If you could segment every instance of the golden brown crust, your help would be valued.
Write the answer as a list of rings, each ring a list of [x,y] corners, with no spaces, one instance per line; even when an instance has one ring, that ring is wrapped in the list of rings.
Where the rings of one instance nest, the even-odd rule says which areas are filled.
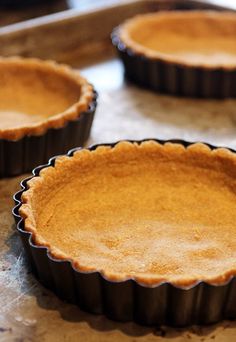
[[[27,135],[41,135],[51,128],[59,128],[65,126],[70,121],[76,120],[80,115],[83,112],[87,110],[93,98],[93,87],[78,72],[73,70],[68,66],[51,61],[44,61],[34,58],[26,58],[17,57],[3,58],[0,58],[0,67],[7,71],[8,69],[14,67],[16,71],[24,68],[25,71],[30,70],[30,71],[34,70],[40,74],[40,70],[45,74],[51,75],[56,75],[57,78],[61,78],[63,83],[63,78],[67,83],[71,82],[72,86],[75,88],[77,87],[77,98],[75,102],[67,108],[61,112],[45,117],[35,123],[26,124],[22,123],[19,127],[2,128],[0,127],[0,138],[15,141]],[[48,86],[45,80],[45,88]],[[22,77],[23,72],[18,74]],[[76,90],[73,91],[76,93]]]
[[[29,189],[22,194],[22,205],[18,211],[25,220],[25,230],[31,232],[36,245],[48,247],[50,255],[61,260],[70,260],[77,271],[98,271],[110,281],[123,281],[131,278],[147,286],[154,286],[163,282],[170,282],[175,285],[185,287],[193,286],[201,280],[213,284],[223,284],[236,274],[236,265],[233,258],[236,230],[234,226],[235,218],[236,155],[228,150],[221,148],[213,150],[203,144],[193,144],[186,148],[180,144],[167,143],[162,145],[151,140],[140,144],[122,142],[113,147],[102,146],[93,151],[83,150],[75,153],[73,157],[62,156],[57,159],[54,167],[49,167],[42,170],[39,177],[32,178],[28,183]],[[118,217],[119,225],[123,227],[118,234],[116,224],[114,240],[107,228],[100,208],[106,208],[109,218],[109,228]],[[145,221],[148,228],[148,234],[143,234],[142,215],[148,215],[149,221]],[[73,235],[79,241],[72,254]],[[121,184],[125,184],[130,190],[124,194],[121,190]],[[177,231],[178,242],[173,243],[172,232]],[[132,218],[127,221],[120,218],[120,209],[125,216]],[[144,191],[150,185],[146,192],[154,199],[149,203]],[[94,224],[98,229],[93,230],[90,237],[86,235]],[[70,203],[63,197],[67,190],[69,194]],[[88,220],[88,226],[84,225],[84,230],[79,238],[80,229]],[[183,181],[186,171],[190,170],[189,176]],[[144,254],[135,258],[140,249]],[[59,217],[63,218],[63,227],[60,227],[60,221]],[[151,266],[146,269],[145,262],[149,262]],[[181,253],[175,247],[180,244]],[[53,209],[51,213],[46,210],[46,202],[49,210]],[[110,266],[106,255],[111,257]],[[119,249],[123,253],[122,259],[119,255]],[[71,246],[71,255],[66,245]],[[159,192],[163,198],[155,197]],[[69,230],[72,237],[64,233]],[[116,204],[111,203],[114,199],[118,199]],[[179,240],[178,232],[184,238]],[[95,263],[91,264],[90,254]],[[139,185],[144,181],[144,189]],[[123,203],[127,199],[126,205],[124,210]],[[93,210],[89,212],[88,203]],[[158,178],[164,183],[158,184]],[[158,221],[154,221],[158,212]],[[63,208],[64,216],[60,216]],[[135,235],[138,239],[133,243]],[[61,247],[57,245],[61,239]],[[94,249],[97,257],[93,257]],[[129,261],[133,268],[128,267]],[[165,191],[166,184],[170,186]],[[136,193],[141,189],[141,195]],[[127,222],[131,222],[126,229]],[[135,247],[135,254],[131,251]],[[81,255],[76,254],[79,249]],[[167,249],[169,255],[165,255]],[[54,233],[50,231],[55,228]],[[153,246],[154,241],[157,245]]]
[[[127,20],[119,27],[118,34],[120,39],[127,47],[137,54],[145,55],[147,58],[159,60],[169,63],[179,64],[188,66],[201,67],[212,69],[217,68],[236,69],[236,41],[235,37],[236,31],[236,14],[231,12],[213,11],[164,11],[150,14],[139,15]],[[187,42],[188,47],[184,46]]]

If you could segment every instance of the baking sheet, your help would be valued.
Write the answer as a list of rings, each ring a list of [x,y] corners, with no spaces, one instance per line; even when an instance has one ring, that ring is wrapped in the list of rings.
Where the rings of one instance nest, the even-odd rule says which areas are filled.
[[[62,302],[54,294],[42,287],[28,270],[24,253],[18,237],[15,233],[11,211],[13,205],[12,196],[19,188],[19,182],[25,176],[15,178],[0,180],[0,337],[0,341],[127,341],[199,341],[203,342],[212,341],[236,341],[236,322],[223,322],[219,324],[207,327],[192,327],[184,329],[162,328],[150,328],[139,326],[133,323],[123,323],[113,322],[102,316],[96,316],[85,313],[75,306]],[[94,83],[100,94],[99,99],[99,104],[92,131],[88,144],[103,142],[109,142],[127,138],[136,139],[155,137],[164,139],[173,138],[179,138],[194,141],[203,141],[236,148],[236,100],[202,100],[178,98],[158,94],[138,88],[126,82],[123,77],[123,68],[118,59],[112,57],[112,53],[98,59],[90,60],[90,65],[82,69],[82,73]],[[78,67],[85,65],[83,60],[75,62]]]

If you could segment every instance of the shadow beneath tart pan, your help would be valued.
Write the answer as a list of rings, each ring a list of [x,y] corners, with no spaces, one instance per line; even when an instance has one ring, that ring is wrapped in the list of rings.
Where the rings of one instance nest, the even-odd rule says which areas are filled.
[[[206,326],[192,326],[183,328],[165,327],[167,326],[155,327],[156,326],[150,327],[139,325],[133,322],[121,322],[113,321],[102,315],[94,315],[83,311],[75,305],[69,304],[57,298],[49,291],[44,291],[44,296],[38,295],[37,300],[38,305],[49,310],[58,310],[62,319],[71,322],[81,323],[86,322],[90,328],[102,332],[113,332],[115,335],[118,331],[123,335],[130,337],[130,341],[134,341],[131,337],[140,338],[144,337],[146,341],[152,341],[152,338],[157,337],[161,338],[162,341],[172,339],[178,341],[193,340],[202,342],[216,340],[217,342],[221,335],[225,335],[225,330],[236,329],[236,322],[230,321],[224,321],[217,324]],[[222,341],[231,341],[231,338],[223,338]],[[54,304],[52,307],[51,297],[54,296]]]

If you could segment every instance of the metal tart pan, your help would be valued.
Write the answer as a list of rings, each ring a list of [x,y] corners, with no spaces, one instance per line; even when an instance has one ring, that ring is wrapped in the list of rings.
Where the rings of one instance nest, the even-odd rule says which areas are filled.
[[[174,63],[156,58],[149,59],[144,55],[137,53],[125,45],[121,40],[119,34],[119,27],[113,30],[111,37],[113,43],[124,66],[126,78],[131,81],[142,87],[151,89],[156,92],[165,93],[176,96],[180,96],[202,98],[236,98],[236,68],[232,69],[202,67],[190,66],[179,63]]]
[[[37,167],[33,171],[33,175],[21,182],[21,190],[14,195],[15,206],[13,210],[16,226],[34,273],[42,284],[53,291],[62,299],[77,305],[82,309],[94,314],[103,314],[112,320],[123,321],[134,321],[143,325],[165,325],[181,327],[196,324],[211,324],[226,319],[236,319],[236,281],[234,276],[225,284],[210,284],[200,281],[190,288],[178,287],[166,282],[154,287],[149,287],[130,279],[120,282],[113,282],[106,279],[98,272],[85,273],[74,269],[70,261],[55,260],[50,254],[47,248],[35,245],[30,232],[25,231],[24,220],[19,213],[22,193],[27,190],[27,181],[33,177],[37,177],[42,169],[53,166],[56,158],[49,159],[48,164]],[[190,142],[179,140],[160,141],[155,139],[151,139],[163,144],[167,142],[179,143],[189,147]],[[87,149],[94,150],[99,146],[103,145],[115,146],[117,143],[96,145]],[[80,148],[75,148],[68,152],[69,157]],[[212,150],[216,146],[208,145]],[[140,144],[144,140],[135,142]]]
[[[97,104],[97,94],[94,90],[94,95],[87,111],[81,113],[77,119],[73,121],[69,121],[66,125],[60,128],[56,128],[48,129],[44,134],[37,136],[25,136],[19,140],[13,141],[4,139],[0,139],[0,178],[19,175],[30,171],[38,165],[46,163],[52,156],[65,153],[70,149],[76,146],[83,146],[89,136]]]

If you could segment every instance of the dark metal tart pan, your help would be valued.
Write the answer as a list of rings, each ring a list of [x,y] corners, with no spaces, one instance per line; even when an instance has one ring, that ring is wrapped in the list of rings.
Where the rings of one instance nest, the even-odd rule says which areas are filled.
[[[156,58],[149,58],[132,50],[121,41],[119,34],[119,27],[113,30],[111,37],[113,43],[124,66],[126,78],[142,87],[151,89],[158,92],[179,96],[202,98],[227,98],[236,97],[236,69],[212,68],[192,66],[166,61]]]
[[[42,284],[53,291],[62,299],[77,305],[82,309],[94,314],[103,314],[113,320],[124,321],[134,321],[143,325],[157,325],[184,326],[196,324],[211,324],[224,319],[236,319],[236,282],[235,277],[231,278],[228,282],[222,285],[211,285],[201,281],[195,284],[190,288],[174,286],[170,283],[166,283],[153,287],[148,287],[138,283],[132,279],[130,279],[120,282],[112,282],[106,279],[98,272],[85,273],[75,270],[69,261],[64,261],[53,259],[48,252],[47,248],[38,246],[34,244],[31,234],[24,229],[24,220],[19,214],[19,209],[21,205],[21,196],[23,192],[27,190],[27,181],[34,177],[38,176],[41,170],[49,166],[53,167],[56,157],[49,159],[48,164],[38,167],[33,170],[33,176],[26,179],[21,182],[21,190],[14,195],[15,206],[13,210],[16,226],[34,273]],[[167,140],[169,142],[180,143],[187,147],[192,143],[180,140]],[[116,144],[103,144],[90,147],[89,150],[95,150],[98,146],[105,145],[115,146]],[[68,152],[67,156],[73,156],[73,153],[79,149],[77,148]],[[167,141],[163,141],[151,139],[163,144]],[[209,145],[211,149],[215,149],[216,147]]]
[[[27,136],[15,141],[3,139],[0,139],[0,178],[5,177],[14,176],[28,172],[38,165],[46,163],[51,156],[66,153],[67,151],[75,146],[83,146],[89,136],[97,103],[97,94],[95,90],[92,101],[90,102],[88,110],[80,114],[78,119],[66,123],[66,125],[60,128],[50,128],[44,134],[35,136],[33,135]]]

